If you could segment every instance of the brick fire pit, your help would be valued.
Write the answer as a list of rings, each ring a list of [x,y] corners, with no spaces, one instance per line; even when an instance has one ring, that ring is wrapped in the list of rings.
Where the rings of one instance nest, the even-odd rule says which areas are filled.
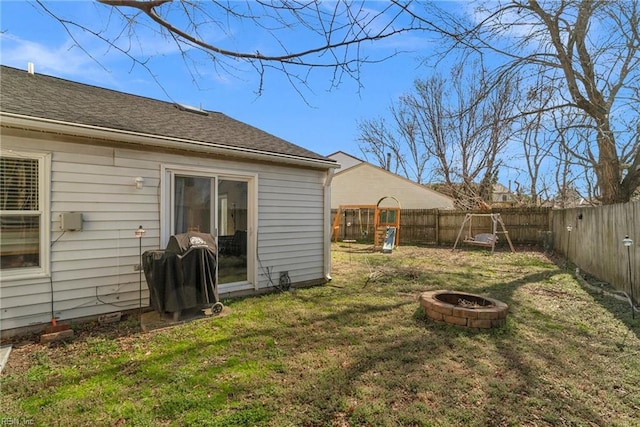
[[[445,323],[473,328],[489,328],[503,326],[505,323],[508,310],[508,305],[500,301],[479,295],[446,290],[439,290],[437,291],[430,291],[422,293],[419,299],[422,307],[426,315],[431,319]]]

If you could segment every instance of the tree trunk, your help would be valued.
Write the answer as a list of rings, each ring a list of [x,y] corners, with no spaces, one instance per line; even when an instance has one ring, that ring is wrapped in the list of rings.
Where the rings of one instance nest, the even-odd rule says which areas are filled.
[[[615,145],[614,137],[609,128],[608,121],[605,120],[600,122],[597,138],[597,142],[599,151],[598,162],[595,168],[596,175],[598,179],[598,185],[600,192],[600,199],[603,204],[613,204],[629,201],[629,195],[626,197],[621,191],[620,166],[618,154]]]

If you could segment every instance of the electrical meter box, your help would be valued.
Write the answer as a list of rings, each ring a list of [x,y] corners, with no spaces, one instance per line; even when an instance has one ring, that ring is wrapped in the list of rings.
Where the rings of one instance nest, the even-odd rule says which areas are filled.
[[[78,231],[82,230],[82,226],[83,220],[82,213],[72,212],[66,212],[60,214],[60,229],[64,231]]]

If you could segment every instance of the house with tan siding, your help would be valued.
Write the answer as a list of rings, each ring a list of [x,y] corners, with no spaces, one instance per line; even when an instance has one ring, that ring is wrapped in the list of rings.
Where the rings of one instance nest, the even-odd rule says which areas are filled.
[[[343,152],[339,151],[326,157],[337,161],[341,166],[332,179],[331,202],[331,208],[336,209],[342,205],[375,205],[382,197],[394,197],[403,209],[453,209],[454,205],[453,199],[434,190],[427,188],[408,179]]]
[[[171,235],[191,231],[210,233],[221,247],[236,249],[218,254],[218,289],[221,297],[266,292],[286,273],[293,287],[325,283],[330,276],[330,187],[336,162],[220,113],[142,97],[3,66],[0,70],[0,228],[0,329],[5,333],[58,320],[83,318],[138,308],[140,299],[148,305],[148,287],[138,270],[141,252],[165,248]],[[141,225],[146,233],[139,239],[135,233]]]

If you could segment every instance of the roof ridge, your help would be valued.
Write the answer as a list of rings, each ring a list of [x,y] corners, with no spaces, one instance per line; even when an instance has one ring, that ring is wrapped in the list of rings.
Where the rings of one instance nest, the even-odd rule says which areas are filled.
[[[26,71],[3,65],[0,69],[0,109],[2,113],[45,121],[64,123],[85,128],[109,130],[119,134],[123,132],[184,141],[190,141],[215,147],[229,147],[235,149],[300,157],[322,162],[337,162],[266,131],[220,112],[204,110],[198,111],[183,108],[177,103],[69,80],[64,78],[42,74],[31,75]]]
[[[97,85],[93,83],[89,83],[71,80],[70,79],[50,74],[41,73],[35,72],[32,77],[43,77],[60,81],[69,84],[81,86],[94,89],[107,91],[129,97],[133,97],[140,98],[145,100],[169,104],[176,106],[190,106],[189,104],[182,102],[178,102],[172,99],[170,100],[164,100],[134,93],[125,92],[125,91]],[[28,71],[16,67],[0,64],[0,68],[7,68],[19,72],[23,72],[28,74]],[[218,111],[204,109],[200,108],[208,113],[225,114]]]

